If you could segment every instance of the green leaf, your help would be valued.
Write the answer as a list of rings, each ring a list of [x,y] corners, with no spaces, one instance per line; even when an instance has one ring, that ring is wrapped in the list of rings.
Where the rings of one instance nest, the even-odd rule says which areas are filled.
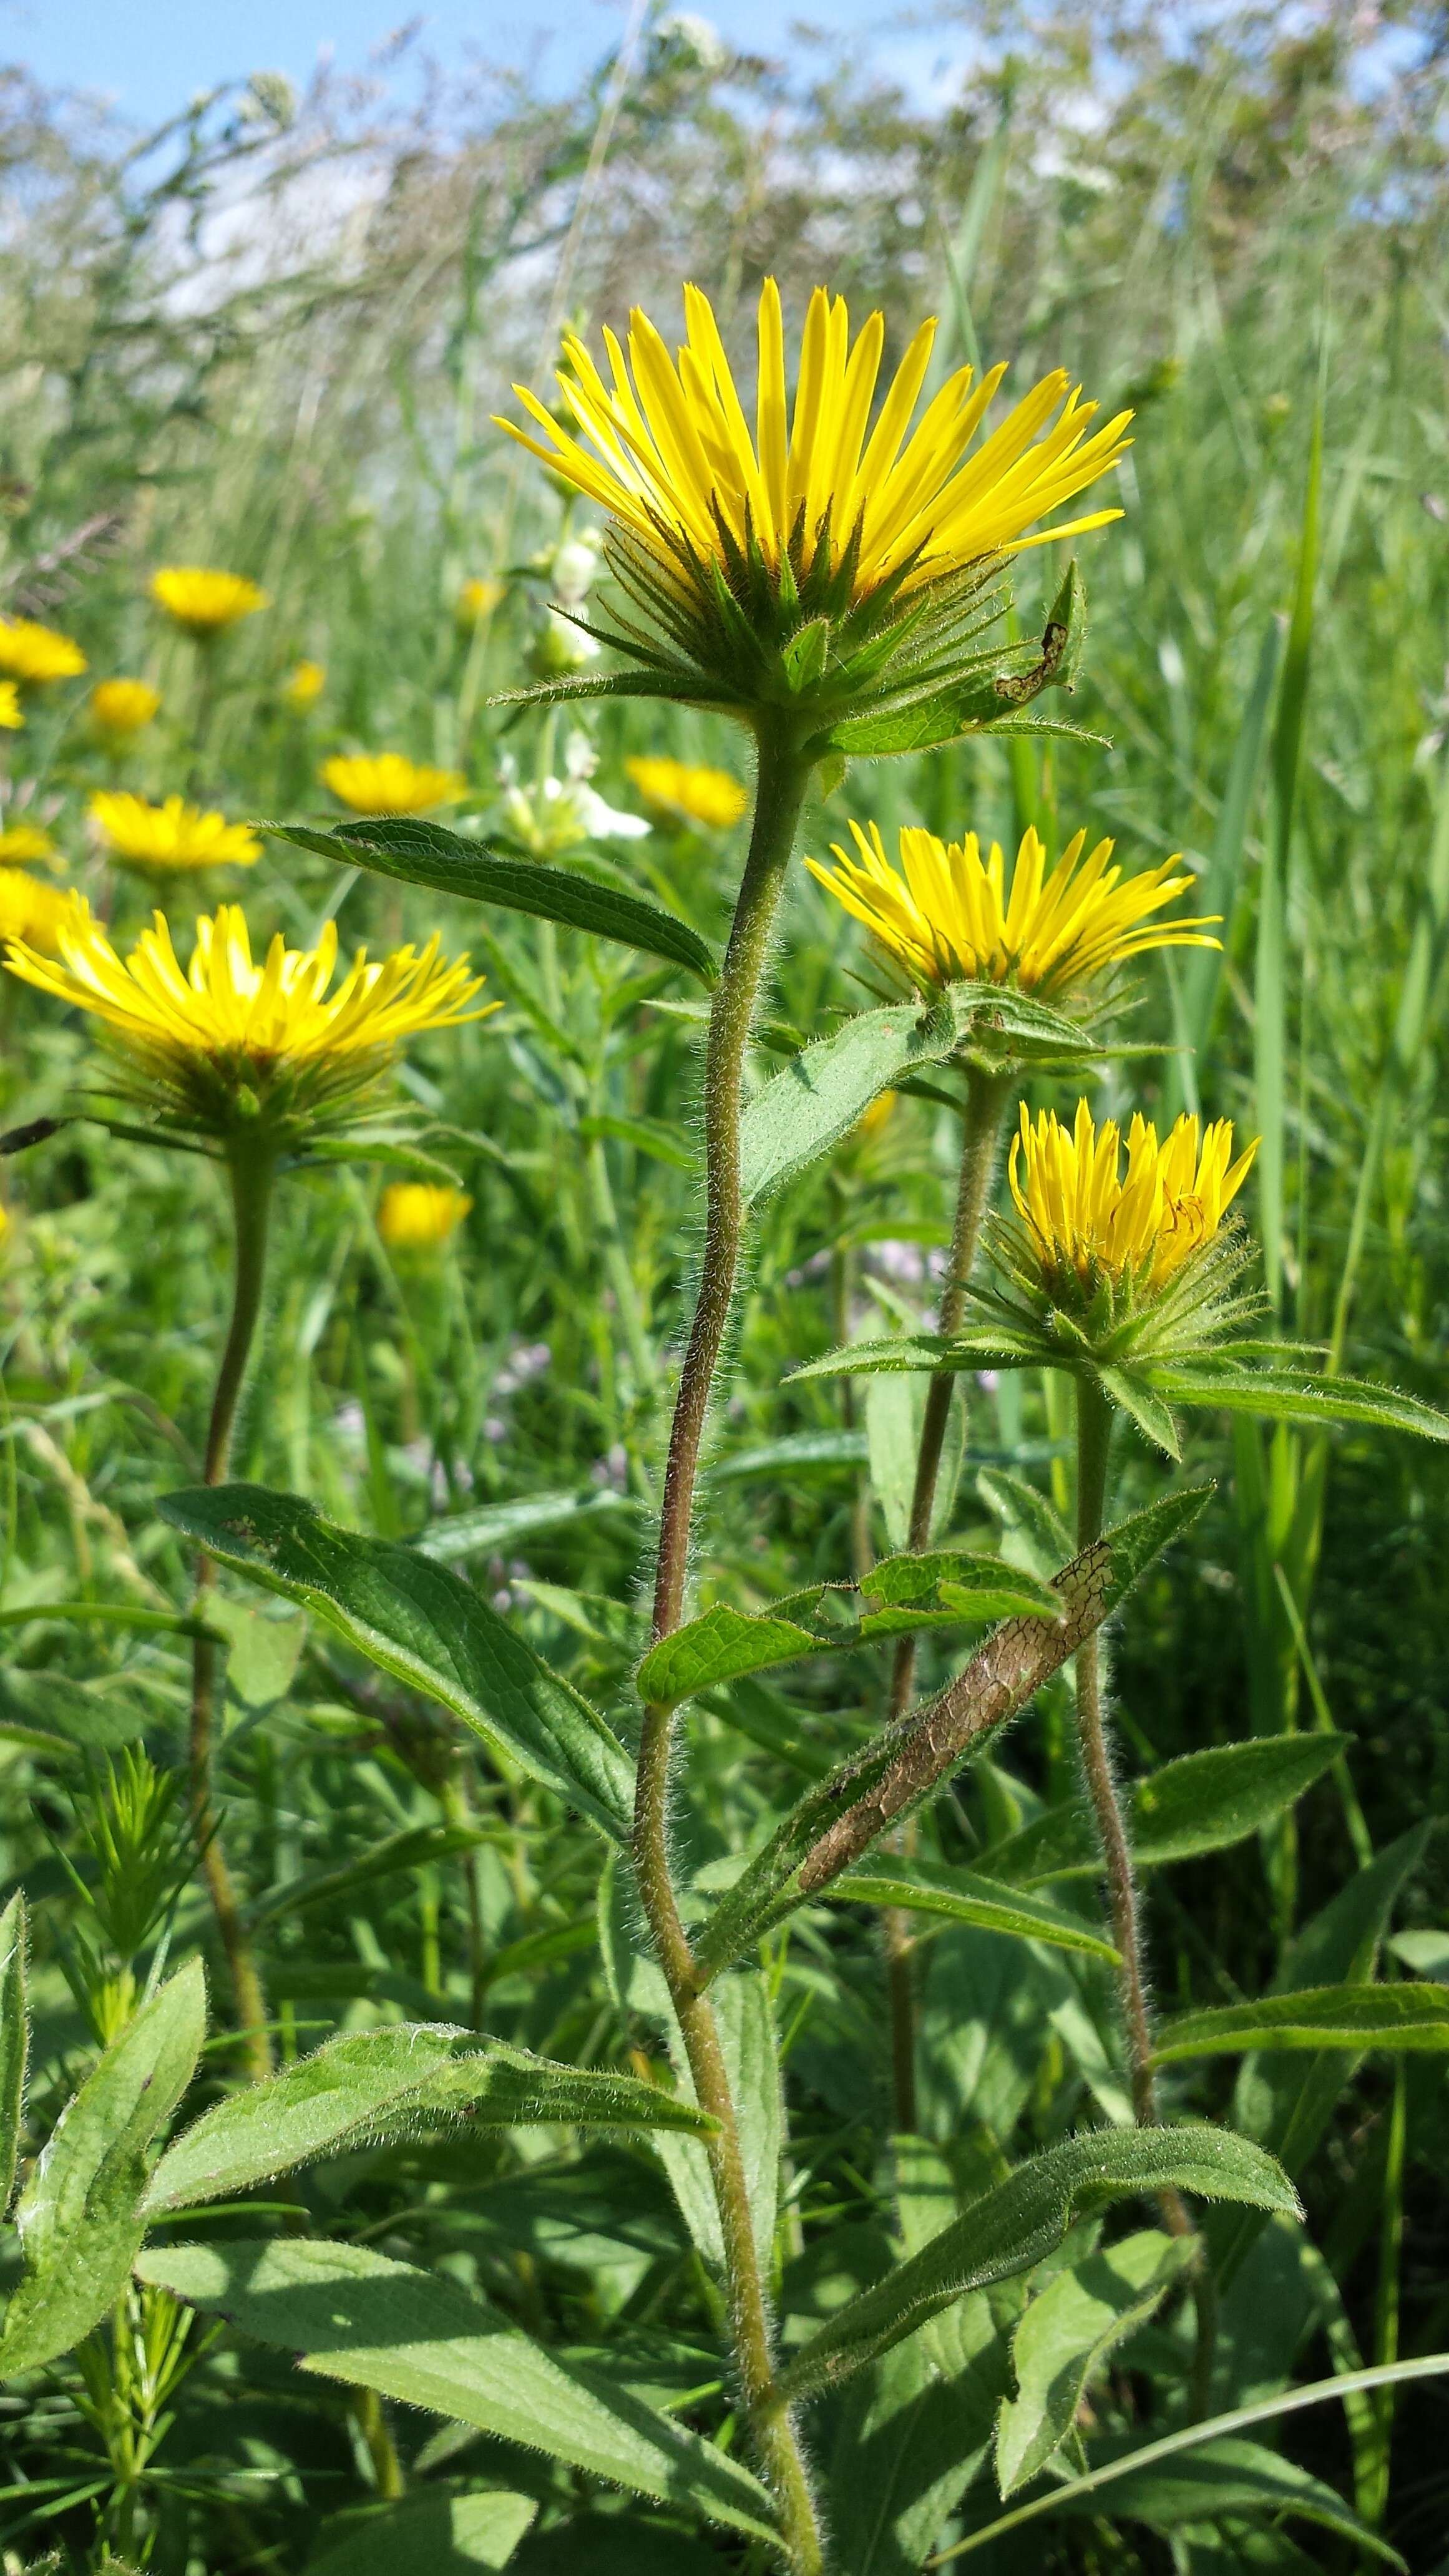
[[[8,2214],[15,2178],[29,2044],[29,2021],[26,1988],[26,1913],[23,1895],[17,1891],[0,1916],[0,2221]]]
[[[1352,1422],[1417,1434],[1437,1441],[1449,1440],[1449,1416],[1417,1398],[1350,1378],[1313,1377],[1285,1369],[1240,1370],[1224,1365],[1153,1365],[1150,1383],[1167,1400],[1190,1406],[1306,1423]]]
[[[292,1878],[277,1885],[250,1910],[252,1927],[270,1924],[321,1903],[334,1901],[387,1877],[427,1866],[474,1847],[487,1838],[485,1830],[474,1825],[410,1827],[386,1838],[356,1860]]]
[[[11,2299],[0,2339],[0,2376],[34,2369],[71,2349],[111,2307],[123,2289],[144,2232],[145,2150],[173,2112],[191,2078],[205,2034],[206,1996],[201,1963],[192,1962],[158,1991],[112,2043],[65,2109],[18,2202],[16,2217],[25,2263],[25,2273]]]
[[[833,1880],[822,1894],[831,1903],[860,1902],[935,1915],[1013,1937],[1034,1939],[1117,1963],[1118,1953],[1092,1926],[1074,1915],[980,1875],[919,1861],[893,1858],[860,1864]]]
[[[767,2277],[773,2265],[783,2119],[777,2044],[769,1987],[763,1974],[750,1968],[719,1979],[711,1990],[721,2049],[737,2112],[737,2127],[758,2259]],[[705,2150],[697,2142],[661,2134],[654,2142],[696,2246],[718,2273],[726,2264],[716,2199]],[[678,2024],[670,2009],[664,2018],[681,2097],[692,2103],[696,2093]]]
[[[985,2294],[960,2301],[925,2331],[896,2346],[855,2378],[840,2405],[829,2468],[828,2520],[833,2531],[849,2534],[849,2576],[911,2576],[925,2564],[946,2519],[988,2459],[994,2414],[1006,2387],[1005,2344]]]
[[[1180,1461],[1181,1451],[1177,1431],[1169,1408],[1139,1372],[1129,1367],[1100,1366],[1096,1372],[1098,1382],[1111,1404],[1130,1418],[1150,1443],[1175,1462]]]
[[[372,871],[467,900],[547,919],[627,944],[687,968],[707,985],[717,980],[718,966],[712,950],[699,934],[674,915],[585,875],[491,853],[483,844],[419,817],[345,822],[330,832],[269,821],[258,822],[255,829],[351,866],[360,864]]]
[[[612,1113],[601,1113],[579,1119],[577,1133],[582,1141],[610,1138],[678,1169],[693,1172],[699,1167],[699,1152],[691,1136],[658,1120],[622,1116]]]
[[[249,1711],[262,1712],[285,1699],[294,1678],[306,1640],[306,1619],[298,1613],[280,1616],[268,1615],[261,1607],[213,1592],[206,1604],[207,1625],[219,1630],[227,1642],[226,1684],[229,1694]]]
[[[1141,1866],[1161,1865],[1232,1846],[1285,1813],[1330,1767],[1348,1739],[1329,1732],[1253,1740],[1183,1756],[1136,1783],[1132,1791],[1131,1836],[1134,1857]]]
[[[940,1062],[954,1051],[958,1039],[952,1013],[941,1004],[923,1015],[919,1006],[908,1002],[858,1014],[830,1036],[810,1044],[766,1084],[744,1110],[740,1134],[741,1182],[746,1201],[752,1201],[801,1171],[851,1129],[876,1098],[916,1066]]]
[[[951,1548],[941,1548],[883,1558],[861,1580],[860,1589],[872,1599],[893,1607],[931,1608],[938,1600],[984,1620],[1032,1615],[1060,1620],[1063,1605],[1050,1583],[997,1557]],[[1073,1545],[1069,1539],[1063,1557],[1071,1557]]]
[[[172,1493],[157,1505],[162,1515],[218,1560],[309,1609],[374,1664],[449,1708],[495,1751],[553,1789],[614,1839],[626,1839],[632,1815],[633,1764],[604,1720],[566,1679],[552,1670],[462,1578],[407,1547],[343,1530],[300,1498],[252,1485],[234,1484]]]
[[[553,2457],[626,2489],[697,2511],[767,2542],[776,2536],[773,2508],[766,2492],[746,2469],[599,2372],[552,2355],[452,2278],[394,2261],[366,2248],[293,2239],[151,2249],[136,2266],[140,2277],[202,2312],[224,2315],[239,2331],[298,2355],[302,2368],[350,2385],[359,2385]]]
[[[1168,2291],[1197,2257],[1196,2241],[1149,2228],[1130,2235],[1054,2276],[1029,2304],[1013,2336],[1012,2355],[1018,2393],[1001,2408],[996,2437],[996,2469],[1003,2500],[1040,2473],[1056,2455],[1073,2427],[1081,2402],[1110,2354],[1157,2310]]]
[[[1059,2244],[1082,2209],[1173,2187],[1207,2199],[1241,2201],[1260,2208],[1298,2214],[1297,2196],[1273,2158],[1235,2133],[1195,2122],[1169,2128],[1101,2131],[1073,2138],[1025,2162],[883,2281],[851,2301],[814,2336],[782,2373],[780,2386],[792,2399],[839,2381],[909,2334],[964,2292],[1001,2280],[1041,2260]]]
[[[411,2496],[397,2504],[357,2510],[330,2518],[322,2528],[320,2554],[307,2559],[303,2576],[469,2576],[469,2570],[502,2570],[537,2516],[540,2505],[531,2497],[499,2489],[467,2495],[438,2490]]]
[[[638,1510],[634,1497],[592,1488],[585,1492],[553,1491],[486,1504],[432,1521],[409,1543],[417,1553],[440,1563],[451,1563],[478,1555],[505,1553],[525,1539],[543,1535],[582,1519]]]
[[[1295,2516],[1349,2539],[1392,2566],[1402,2569],[1406,2563],[1382,2536],[1372,2531],[1332,2488],[1292,2460],[1260,2444],[1230,2438],[1213,2441],[1167,2465],[1146,2468],[1122,2477],[1112,2497],[1111,2513],[1165,2533],[1209,2523],[1221,2517],[1258,2513]],[[1100,2513],[1099,2505],[1063,2497],[1056,2508],[1063,2513]]]
[[[714,2126],[707,2116],[661,2087],[610,2071],[570,2068],[498,2040],[479,2043],[474,2034],[440,2025],[404,2025],[345,2035],[278,2074],[215,2105],[172,2145],[155,2170],[144,2204],[148,2216],[235,2194],[323,2157],[408,2136],[466,2114],[470,2129],[552,2122],[633,2130],[667,2129],[697,2134]]]
[[[1066,1366],[1068,1355],[1043,1341],[1013,1335],[1001,1326],[947,1338],[934,1333],[904,1333],[881,1339],[854,1341],[789,1371],[785,1384],[814,1379],[904,1373],[954,1374],[1023,1367]]]
[[[1040,1578],[1047,1579],[1073,1556],[1075,1545],[1073,1534],[1049,1498],[1027,1478],[1011,1469],[982,1469],[976,1478],[978,1491],[1001,1526],[1004,1540],[1014,1546],[1018,1562],[1026,1563]]]
[[[864,1465],[868,1456],[865,1435],[857,1430],[801,1432],[735,1453],[726,1452],[712,1461],[706,1472],[710,1484],[764,1477],[776,1478]]]
[[[1159,2031],[1153,2053],[1158,2064],[1251,2050],[1385,2049],[1394,2052],[1441,2052],[1449,2048],[1449,1992],[1437,1984],[1403,1983],[1380,1985],[1340,1985],[1266,1997],[1257,2001],[1177,2016]]]

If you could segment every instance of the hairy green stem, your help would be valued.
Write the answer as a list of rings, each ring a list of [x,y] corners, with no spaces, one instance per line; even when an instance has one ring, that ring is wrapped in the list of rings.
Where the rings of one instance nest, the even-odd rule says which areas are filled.
[[[194,1643],[189,1748],[191,1810],[207,1889],[231,1977],[235,2012],[245,2040],[248,2069],[253,2080],[262,2080],[274,2070],[266,2002],[249,1935],[222,1844],[212,1790],[217,1651],[211,1638],[199,1634]],[[218,1485],[227,1474],[236,1417],[263,1299],[275,1159],[269,1148],[234,1149],[229,1158],[235,1229],[235,1262],[232,1312],[213,1397],[204,1468],[205,1483]],[[214,1563],[203,1554],[197,1561],[196,1582],[199,1599],[215,1581]]]
[[[676,1401],[663,1489],[653,1628],[656,1640],[676,1629],[683,1617],[699,1462],[711,1391],[734,1297],[743,1229],[740,1153],[741,1087],[746,1047],[778,900],[811,767],[786,722],[770,719],[759,728],[759,774],[751,845],[710,1021],[705,1080],[707,1215],[700,1283]],[[645,1713],[638,1763],[633,1849],[641,1901],[679,2023],[698,2100],[719,2124],[707,2147],[725,2257],[725,2289],[733,2347],[747,2419],[779,2511],[783,2548],[794,2576],[822,2576],[824,2556],[808,2474],[790,2414],[776,2392],[771,2325],[754,2233],[735,2108],[712,2004],[700,1988],[699,1974],[675,1898],[668,1843],[673,1713],[651,1706]]]
[[[938,1331],[949,1336],[960,1328],[980,1231],[989,1200],[1011,1076],[973,1066],[968,1069],[961,1158],[948,1274],[939,1307]],[[913,2133],[917,2124],[914,1975],[911,1918],[903,1909],[886,1909],[882,1921],[890,2014],[895,2124],[900,2131]],[[930,1378],[918,1450],[908,1535],[909,1549],[918,1552],[928,1546],[956,1373],[942,1370]],[[909,1633],[898,1640],[891,1676],[887,1723],[899,1722],[909,1705],[915,1678],[917,1639]],[[893,1842],[892,1848],[909,1849],[910,1825]]]
[[[1113,1941],[1120,1955],[1119,1996],[1128,2053],[1133,2111],[1137,2125],[1156,2126],[1160,2121],[1137,1888],[1129,1839],[1117,1792],[1103,1715],[1099,1635],[1094,1631],[1077,1650],[1075,1662],[1078,1731],[1084,1770],[1106,1871]],[[1076,1379],[1077,1439],[1077,1538],[1081,1550],[1100,1537],[1104,1519],[1113,1416],[1105,1396],[1093,1381],[1082,1375]],[[1209,2412],[1219,2304],[1206,2250],[1180,2194],[1169,2186],[1157,2196],[1164,2224],[1173,2236],[1198,2238],[1198,2256],[1192,2279],[1198,2328],[1191,2391],[1193,2413],[1200,2418]]]

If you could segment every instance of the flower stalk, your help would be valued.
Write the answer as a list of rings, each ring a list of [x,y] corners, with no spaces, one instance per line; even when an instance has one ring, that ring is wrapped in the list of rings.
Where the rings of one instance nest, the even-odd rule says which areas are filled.
[[[741,1085],[746,1048],[778,901],[812,764],[789,720],[761,714],[758,730],[759,774],[751,844],[710,1020],[705,1077],[707,1216],[699,1288],[676,1401],[663,1492],[653,1623],[655,1641],[679,1626],[684,1609],[699,1463],[712,1386],[734,1299],[743,1231],[740,1155]],[[652,1705],[645,1710],[638,1763],[633,1849],[641,1902],[677,2017],[698,2100],[717,2122],[708,2153],[725,2257],[725,2289],[735,2361],[748,2422],[780,2513],[782,2540],[792,2576],[821,2576],[825,2560],[807,2469],[789,2412],[776,2390],[771,2324],[755,2239],[736,2111],[715,2017],[676,1902],[669,1855],[668,1822],[673,1739],[672,1710]]]

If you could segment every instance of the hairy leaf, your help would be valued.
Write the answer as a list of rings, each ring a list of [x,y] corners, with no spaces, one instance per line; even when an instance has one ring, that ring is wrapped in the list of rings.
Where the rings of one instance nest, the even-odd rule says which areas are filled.
[[[1171,2461],[1123,2475],[1112,2490],[1111,2513],[1165,2532],[1212,2522],[1220,2516],[1287,2515],[1302,2518],[1353,2542],[1392,2566],[1404,2569],[1405,2563],[1387,2541],[1371,2530],[1331,2487],[1292,2460],[1260,2444],[1226,2436]],[[1068,2492],[1057,2509],[1065,2513],[1101,2513],[1096,2499],[1073,2500]]]
[[[1172,1403],[1307,1423],[1352,1422],[1417,1434],[1438,1441],[1449,1440],[1449,1416],[1415,1397],[1354,1379],[1312,1377],[1284,1369],[1238,1369],[1223,1365],[1173,1365],[1152,1367],[1151,1384]]]
[[[1054,2276],[1028,2304],[1011,2344],[1018,2393],[1002,2407],[995,2436],[999,2492],[1004,2500],[1046,2468],[1070,2433],[1081,2401],[1109,2355],[1140,2325],[1148,2320],[1197,2253],[1195,2241],[1152,2229],[1136,2232]]]
[[[1101,1934],[1080,1918],[979,1874],[891,1856],[848,1869],[822,1892],[831,1903],[861,1902],[935,1915],[1014,1937],[1031,1939],[1116,1962],[1119,1954]]]
[[[23,1895],[17,1892],[0,1915],[0,2221],[8,2213],[15,2177],[29,2043],[29,2021],[26,1987],[26,1911]]]
[[[322,2527],[320,2554],[308,2558],[303,2576],[467,2576],[470,2569],[503,2570],[540,2511],[534,2498],[496,2488],[468,2495],[433,2489],[381,2508],[365,2508],[334,2517]]]
[[[1214,2055],[1253,2050],[1385,2049],[1394,2052],[1441,2052],[1449,2048],[1449,1992],[1438,1984],[1403,1983],[1382,1985],[1344,1985],[1304,1990],[1179,2016],[1160,2029],[1154,2049],[1155,2062],[1162,2064]]]

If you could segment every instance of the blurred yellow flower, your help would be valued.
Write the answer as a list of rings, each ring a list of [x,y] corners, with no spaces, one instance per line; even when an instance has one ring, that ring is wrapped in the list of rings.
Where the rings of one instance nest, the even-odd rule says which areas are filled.
[[[469,1195],[451,1186],[418,1182],[396,1182],[385,1187],[378,1210],[378,1230],[386,1246],[397,1251],[433,1251],[445,1245],[474,1203]]]
[[[1110,862],[1115,844],[1104,838],[1084,859],[1085,833],[1078,831],[1049,871],[1043,842],[1031,827],[1022,838],[1007,892],[1002,850],[993,843],[984,863],[975,834],[948,846],[926,830],[904,826],[899,833],[900,872],[887,860],[879,828],[851,824],[856,857],[834,844],[835,872],[808,859],[809,870],[874,936],[916,986],[981,980],[1054,995],[1142,951],[1170,945],[1219,946],[1200,918],[1160,924],[1147,918],[1195,882],[1176,857],[1126,880]]]
[[[157,570],[149,585],[151,598],[180,626],[197,639],[208,639],[269,604],[268,595],[251,580],[229,572],[196,566],[168,566]]]
[[[42,684],[84,673],[87,667],[86,656],[72,639],[39,623],[0,616],[0,675],[20,684]]]
[[[112,855],[126,863],[158,870],[190,870],[225,864],[251,865],[261,856],[262,842],[243,825],[229,824],[221,813],[195,807],[174,794],[159,806],[129,792],[99,791],[90,798],[89,813],[102,832]]]
[[[149,684],[135,679],[115,678],[98,682],[91,691],[89,705],[92,721],[101,732],[119,738],[125,738],[143,729],[154,720],[161,703],[159,692]]]
[[[625,772],[646,804],[668,819],[724,830],[736,824],[748,809],[749,793],[731,774],[713,767],[688,764],[668,757],[642,756],[625,759]]]
[[[1135,1114],[1128,1134],[1126,1176],[1119,1173],[1120,1131],[1116,1121],[1106,1121],[1099,1134],[1085,1099],[1080,1101],[1071,1131],[1046,1111],[1034,1123],[1025,1103],[1011,1151],[1009,1177],[1012,1195],[1047,1289],[1069,1274],[1089,1291],[1102,1279],[1157,1290],[1219,1229],[1255,1158],[1256,1140],[1233,1162],[1233,1122],[1216,1120],[1203,1131],[1197,1118],[1183,1114],[1161,1144],[1154,1126]]]
[[[468,781],[460,773],[415,763],[403,756],[392,752],[373,755],[333,756],[322,765],[321,780],[338,800],[357,813],[374,816],[419,814],[467,794]]]
[[[753,439],[711,305],[698,287],[684,287],[687,341],[674,358],[643,311],[632,313],[627,359],[612,331],[603,333],[613,382],[606,384],[578,335],[567,333],[558,383],[568,412],[596,454],[557,424],[532,391],[513,388],[543,439],[500,419],[500,426],[622,523],[663,567],[670,584],[708,602],[711,567],[729,577],[756,546],[777,578],[787,562],[797,587],[824,553],[832,571],[847,563],[853,604],[893,581],[905,592],[985,557],[1094,528],[1122,514],[1113,507],[1028,537],[1033,523],[1104,475],[1123,453],[1127,412],[1087,435],[1098,405],[1083,402],[1065,370],[1051,372],[971,451],[1007,369],[998,364],[977,385],[968,366],[942,384],[909,439],[908,428],[928,373],[937,323],[924,321],[906,351],[866,437],[884,346],[884,318],[872,313],[851,348],[847,305],[819,286],[805,321],[792,422],[787,399],[783,322],[778,287],[767,278],[759,302],[756,430]]]
[[[24,721],[17,685],[12,681],[0,679],[0,728],[13,730],[22,728]]]
[[[47,961],[29,944],[14,946],[5,959],[11,971],[59,1000],[93,1013],[172,1113],[214,1133],[236,1117],[239,1101],[252,1122],[269,1115],[307,1120],[366,1086],[393,1061],[401,1044],[421,1031],[449,1027],[486,1014],[467,1007],[482,985],[464,958],[445,962],[436,935],[420,953],[409,945],[374,963],[361,951],[330,993],[338,952],[337,928],[329,921],[312,951],[290,951],[278,933],[260,965],[253,960],[246,918],[240,907],[224,905],[198,920],[190,970],[182,971],[162,912],[123,962],[83,897],[73,894],[57,929],[58,962]]]
[[[505,587],[501,582],[475,575],[464,581],[460,588],[455,605],[455,617],[460,627],[471,627],[490,614],[502,599]]]
[[[50,834],[38,825],[19,823],[0,830],[0,863],[25,862],[48,859],[54,854],[55,844]]]
[[[59,926],[67,914],[71,898],[68,892],[35,879],[20,868],[0,865],[0,945],[16,939],[48,955],[56,955]]]
[[[315,660],[304,658],[298,662],[282,684],[281,694],[286,704],[297,712],[306,712],[315,704],[324,689],[326,678],[325,667]]]

